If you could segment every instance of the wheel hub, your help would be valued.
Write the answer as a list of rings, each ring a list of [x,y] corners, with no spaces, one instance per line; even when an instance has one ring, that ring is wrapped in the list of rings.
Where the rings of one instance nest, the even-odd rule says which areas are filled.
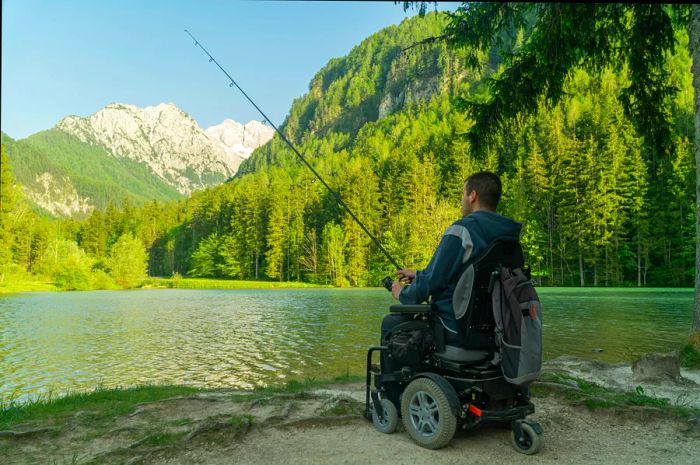
[[[428,393],[424,391],[419,391],[415,393],[410,402],[409,408],[410,420],[415,430],[423,436],[432,436],[437,432],[440,420],[439,416],[438,405],[435,399]]]

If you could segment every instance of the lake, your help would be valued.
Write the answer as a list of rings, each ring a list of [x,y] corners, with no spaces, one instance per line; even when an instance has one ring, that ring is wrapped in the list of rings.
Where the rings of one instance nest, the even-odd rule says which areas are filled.
[[[35,293],[0,296],[0,398],[24,400],[38,394],[91,390],[100,385],[104,387],[125,386],[150,383],[245,388],[268,385],[288,379],[329,378],[344,374],[363,374],[366,348],[377,343],[380,322],[393,300],[384,289],[287,289],[283,290],[153,290]],[[545,360],[566,354],[613,362],[627,361],[645,352],[674,350],[685,340],[692,321],[693,289],[600,289],[544,288],[538,290],[543,304]]]

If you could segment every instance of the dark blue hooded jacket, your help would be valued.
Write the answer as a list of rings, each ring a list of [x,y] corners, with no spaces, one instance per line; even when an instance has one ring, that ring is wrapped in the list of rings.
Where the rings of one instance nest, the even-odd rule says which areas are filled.
[[[438,315],[446,329],[452,333],[457,333],[457,319],[453,302],[453,293],[462,274],[468,266],[468,262],[474,260],[484,254],[492,242],[496,239],[504,237],[519,239],[522,224],[494,212],[480,210],[460,219],[452,224],[443,235],[438,247],[426,268],[416,272],[416,277],[410,285],[404,286],[399,296],[400,302],[404,304],[416,304],[424,302],[430,297],[430,302],[435,305]]]

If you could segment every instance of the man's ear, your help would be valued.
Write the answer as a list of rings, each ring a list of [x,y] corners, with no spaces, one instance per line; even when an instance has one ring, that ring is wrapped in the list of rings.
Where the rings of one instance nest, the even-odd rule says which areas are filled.
[[[476,202],[478,196],[476,190],[474,190],[468,194],[469,196],[470,202],[472,203]]]

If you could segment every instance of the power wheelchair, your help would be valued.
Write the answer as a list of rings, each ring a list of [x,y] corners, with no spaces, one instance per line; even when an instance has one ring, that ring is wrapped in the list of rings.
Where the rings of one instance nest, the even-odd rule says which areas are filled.
[[[510,425],[512,442],[516,450],[527,455],[536,453],[541,447],[543,430],[537,422],[525,418],[535,411],[527,386],[516,386],[507,382],[494,357],[498,351],[495,340],[491,290],[502,266],[525,268],[522,251],[518,240],[499,239],[492,244],[484,255],[474,262],[474,278],[467,313],[460,319],[459,344],[448,343],[443,325],[436,319],[431,305],[390,305],[390,312],[409,315],[413,318],[394,327],[384,338],[381,345],[369,348],[367,355],[365,417],[374,423],[376,430],[385,433],[393,433],[401,417],[404,428],[414,442],[425,448],[438,449],[450,442],[458,428],[466,430],[485,422]],[[372,364],[372,357],[375,352],[380,352],[382,362],[378,365]]]

